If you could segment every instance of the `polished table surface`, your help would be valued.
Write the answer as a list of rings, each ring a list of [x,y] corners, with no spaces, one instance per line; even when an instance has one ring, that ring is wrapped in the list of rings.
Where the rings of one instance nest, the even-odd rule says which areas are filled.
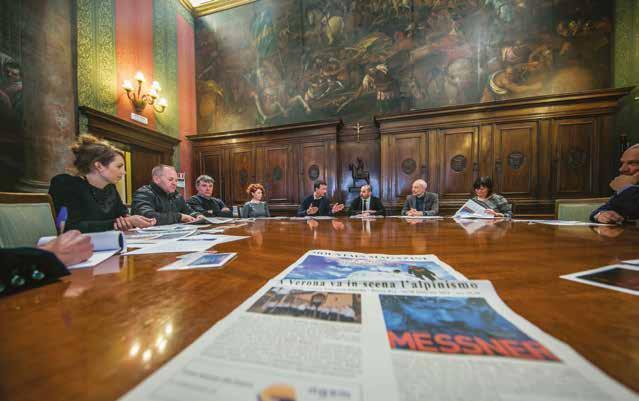
[[[609,375],[635,391],[639,391],[639,298],[628,294],[560,279],[560,275],[585,270],[639,257],[639,227],[558,227],[506,221],[489,223],[470,233],[450,219],[413,223],[391,218],[369,222],[342,218],[330,221],[260,221],[229,230],[224,234],[251,235],[250,239],[219,245],[216,250],[238,252],[238,256],[222,269],[157,272],[158,268],[175,260],[176,254],[114,256],[95,269],[76,270],[59,283],[0,299],[0,400],[115,400],[163,365],[277,274],[296,260],[307,250],[320,249],[393,254],[434,254],[470,279],[490,279],[501,298],[516,312],[551,335],[571,345],[574,349]]]

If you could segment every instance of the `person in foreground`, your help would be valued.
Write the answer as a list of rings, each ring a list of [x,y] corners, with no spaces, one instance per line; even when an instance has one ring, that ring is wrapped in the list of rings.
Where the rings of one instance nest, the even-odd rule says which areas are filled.
[[[135,214],[139,214],[148,218],[156,219],[158,225],[165,225],[179,223],[190,223],[202,218],[202,215],[191,208],[177,191],[177,173],[174,167],[160,164],[152,169],[152,183],[141,187],[133,195],[132,209]]]
[[[232,217],[232,212],[224,203],[221,199],[213,197],[214,179],[207,175],[200,175],[196,180],[196,184],[197,194],[192,196],[187,202],[193,210],[209,217]]]
[[[620,159],[621,165],[619,170],[620,175],[616,177],[610,182],[610,186],[615,193],[604,205],[593,211],[590,217],[591,221],[605,224],[616,223],[621,223],[626,221],[639,219],[639,143],[632,146],[625,151]]]
[[[20,248],[0,248],[0,296],[6,295],[26,289],[35,287],[49,283],[62,276],[70,274],[65,266],[70,266],[84,261],[91,257],[93,250],[90,236],[81,234],[77,229],[65,233],[53,240],[37,248],[28,247]]]
[[[402,216],[436,216],[439,212],[439,201],[437,193],[426,192],[427,184],[425,180],[419,179],[412,183],[412,195],[408,195],[401,212]]]
[[[330,200],[325,196],[327,191],[327,185],[325,181],[321,180],[314,181],[314,193],[305,198],[300,205],[297,212],[297,217],[312,216],[330,216],[343,210],[345,205],[337,203],[331,206],[330,204]]]
[[[260,184],[251,184],[247,189],[247,193],[251,199],[244,204],[241,210],[241,217],[245,218],[264,217],[271,217],[268,205],[265,201],[262,201],[264,194],[264,187]]]
[[[157,223],[155,219],[142,216],[129,214],[118,193],[115,184],[121,180],[125,173],[123,152],[108,143],[93,136],[84,134],[80,136],[71,149],[75,156],[74,165],[79,175],[60,174],[52,178],[49,190],[57,214],[63,206],[68,209],[68,219],[65,224],[66,229],[76,229],[82,232],[93,232],[106,231],[114,229],[123,230],[128,230],[136,227],[143,228],[151,226]]]
[[[380,199],[372,195],[372,185],[363,185],[360,189],[360,196],[351,203],[349,210],[349,215],[366,215],[364,216],[372,215],[385,216],[385,209]]]
[[[512,217],[512,205],[508,203],[506,198],[493,192],[493,182],[492,177],[478,177],[473,184],[474,195],[471,199],[485,208],[487,213],[496,217],[504,217],[508,218]]]

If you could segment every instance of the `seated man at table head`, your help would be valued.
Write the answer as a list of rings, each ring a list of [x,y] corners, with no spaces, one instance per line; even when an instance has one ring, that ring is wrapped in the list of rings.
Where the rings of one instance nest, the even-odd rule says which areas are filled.
[[[426,192],[427,184],[423,179],[418,179],[412,183],[412,195],[408,195],[402,210],[401,214],[405,216],[436,216],[439,212],[439,203],[438,194],[430,192]]]
[[[241,210],[241,217],[245,218],[266,217],[271,217],[268,205],[263,199],[265,191],[263,186],[260,184],[250,184],[246,191],[250,198],[243,206]]]
[[[221,199],[213,197],[214,179],[207,175],[200,175],[196,180],[196,186],[197,194],[192,196],[188,201],[189,206],[195,211],[209,217],[232,217],[232,212]]]
[[[84,134],[79,137],[76,143],[71,146],[71,150],[74,154],[74,166],[77,171],[77,175],[61,174],[52,178],[49,191],[54,203],[54,207],[58,214],[63,207],[67,209],[68,215],[64,228],[69,229],[76,229],[82,232],[93,232],[106,231],[115,229],[126,230],[136,227],[142,228],[154,225],[156,221],[152,218],[136,215],[129,215],[127,208],[123,203],[115,186],[125,174],[124,153],[109,143],[90,135]]]
[[[331,206],[330,204],[330,200],[325,196],[327,191],[327,185],[325,181],[321,180],[314,181],[314,193],[305,198],[300,205],[297,212],[297,217],[312,216],[330,216],[344,209],[344,205],[337,203]]]
[[[349,215],[374,215],[385,216],[385,209],[380,199],[372,195],[372,185],[363,185],[360,189],[360,195],[358,198],[354,199],[349,208]]]
[[[512,217],[512,205],[508,203],[506,198],[493,192],[493,182],[492,177],[478,177],[473,184],[473,189],[474,195],[472,199],[481,205],[486,208],[486,213],[490,214],[496,217],[505,217],[509,218]]]
[[[622,155],[621,159],[620,175],[615,178],[611,181],[610,186],[615,193],[604,205],[592,212],[590,219],[595,222],[604,223],[621,223],[626,221],[639,219],[639,143],[627,149]]]
[[[202,215],[191,208],[176,190],[178,178],[175,167],[161,164],[156,166],[152,170],[152,183],[141,187],[133,195],[132,209],[135,214],[139,214],[149,218],[153,218],[157,220],[157,225],[163,225],[179,223],[190,223],[200,219]]]

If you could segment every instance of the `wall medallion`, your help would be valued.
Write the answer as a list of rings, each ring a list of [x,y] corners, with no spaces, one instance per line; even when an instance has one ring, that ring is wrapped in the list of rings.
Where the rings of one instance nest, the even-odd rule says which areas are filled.
[[[311,165],[308,170],[308,176],[310,180],[314,181],[318,179],[320,175],[320,171],[319,166],[315,165]]]
[[[408,158],[409,159],[404,159],[401,164],[401,168],[403,172],[407,175],[410,175],[415,171],[416,167],[416,163],[414,159]]]
[[[461,155],[457,155],[453,157],[452,156],[450,163],[451,169],[456,172],[463,172],[465,169],[467,165],[467,159],[465,156]]]
[[[516,170],[518,169],[524,164],[525,160],[525,156],[522,152],[516,151],[512,152],[508,155],[508,165],[509,165],[511,169]]]
[[[567,153],[567,162],[568,166],[572,169],[578,169],[584,166],[586,162],[586,152],[579,148],[570,148]]]
[[[241,187],[246,187],[248,184],[248,172],[244,169],[243,169],[239,171],[239,178]]]
[[[272,172],[272,177],[273,181],[280,181],[282,178],[282,170],[279,166],[275,166]]]

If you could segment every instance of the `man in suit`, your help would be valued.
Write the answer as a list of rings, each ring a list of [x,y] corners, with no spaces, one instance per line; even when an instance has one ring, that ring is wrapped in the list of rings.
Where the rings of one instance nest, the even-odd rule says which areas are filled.
[[[427,184],[424,180],[418,179],[412,183],[412,195],[408,195],[407,197],[401,213],[404,216],[436,216],[439,212],[439,202],[437,193],[426,192]]]
[[[372,189],[371,185],[363,185],[360,189],[360,196],[351,203],[349,210],[349,215],[376,215],[385,216],[385,209],[380,199],[376,197],[372,196]]]
[[[622,173],[610,182],[610,186],[615,193],[607,202],[591,214],[590,219],[595,222],[602,223],[621,223],[625,221],[639,219],[639,143],[632,146],[625,151],[620,159],[621,165],[619,172]]]
[[[321,180],[314,181],[314,193],[305,198],[300,205],[297,212],[297,217],[314,216],[330,216],[344,209],[344,205],[337,203],[331,206],[330,204],[330,200],[325,196],[327,191],[327,185],[325,181]]]
[[[209,217],[232,217],[232,212],[221,199],[213,197],[213,193],[214,179],[207,175],[200,175],[196,180],[196,184],[197,194],[192,196],[187,202],[193,210]]]

